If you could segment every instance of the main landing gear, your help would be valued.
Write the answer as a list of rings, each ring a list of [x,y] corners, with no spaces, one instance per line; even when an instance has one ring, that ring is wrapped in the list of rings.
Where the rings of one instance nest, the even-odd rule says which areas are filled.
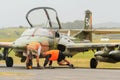
[[[10,51],[9,50],[8,48],[4,48],[2,54],[0,55],[0,60],[5,60],[6,64],[7,67],[12,67],[13,66],[13,58],[12,57],[8,57],[8,55],[12,49]],[[8,52],[9,51],[9,52]]]
[[[13,65],[13,61],[12,57],[6,57],[6,61],[5,59],[6,63],[7,68],[8,67],[12,67]]]
[[[90,68],[96,68],[98,63],[98,61],[94,58],[93,57],[90,61]]]

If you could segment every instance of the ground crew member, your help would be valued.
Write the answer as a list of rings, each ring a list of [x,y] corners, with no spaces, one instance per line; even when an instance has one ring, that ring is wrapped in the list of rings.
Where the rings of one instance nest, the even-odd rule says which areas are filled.
[[[52,61],[57,61],[59,65],[61,65],[65,66],[66,65],[72,68],[73,68],[73,64],[69,64],[71,63],[69,61],[65,59],[65,55],[59,50],[50,50],[46,52],[45,52],[43,56],[46,58],[44,62],[43,68],[44,67],[45,68],[49,61],[49,66],[51,69]]]
[[[31,43],[27,45],[27,53],[26,66],[27,67],[29,63],[29,60],[31,60],[30,57],[31,59],[30,55],[32,54],[33,57],[33,54],[36,58],[37,66],[38,68],[42,67],[39,65],[39,56],[41,52],[41,43],[37,42],[31,42]]]

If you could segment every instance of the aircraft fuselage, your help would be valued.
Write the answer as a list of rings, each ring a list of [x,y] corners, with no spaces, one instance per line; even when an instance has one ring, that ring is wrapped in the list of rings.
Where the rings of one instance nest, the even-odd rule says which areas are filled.
[[[26,45],[30,43],[31,42],[35,42],[36,41],[42,43],[43,46],[53,48],[54,46],[54,33],[53,35],[54,31],[53,33],[52,31],[48,29],[36,28],[30,28],[32,29],[28,29],[24,32],[23,33],[20,38],[19,38],[13,42],[13,45],[15,53],[18,55],[20,54],[21,55],[20,53],[26,52]]]

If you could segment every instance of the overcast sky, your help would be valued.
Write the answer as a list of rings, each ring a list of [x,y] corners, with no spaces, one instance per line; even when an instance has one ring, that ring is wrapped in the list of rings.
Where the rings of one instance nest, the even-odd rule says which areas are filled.
[[[77,20],[83,20],[84,18],[84,14],[87,9],[91,10],[93,14],[93,24],[101,23],[106,22],[120,22],[120,0],[0,0],[0,27],[18,26],[20,25],[25,26],[23,25],[28,25],[28,24],[25,18],[26,13],[31,9],[35,7],[41,7],[45,6],[55,8],[57,10],[59,18],[61,22],[65,22]]]

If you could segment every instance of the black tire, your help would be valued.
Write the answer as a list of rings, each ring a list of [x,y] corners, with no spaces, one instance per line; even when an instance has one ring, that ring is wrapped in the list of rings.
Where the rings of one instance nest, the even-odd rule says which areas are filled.
[[[94,58],[93,57],[90,61],[90,68],[96,68],[98,63],[96,59]]]
[[[6,60],[6,66],[8,67],[12,67],[13,65],[13,58],[11,57],[7,57]]]

